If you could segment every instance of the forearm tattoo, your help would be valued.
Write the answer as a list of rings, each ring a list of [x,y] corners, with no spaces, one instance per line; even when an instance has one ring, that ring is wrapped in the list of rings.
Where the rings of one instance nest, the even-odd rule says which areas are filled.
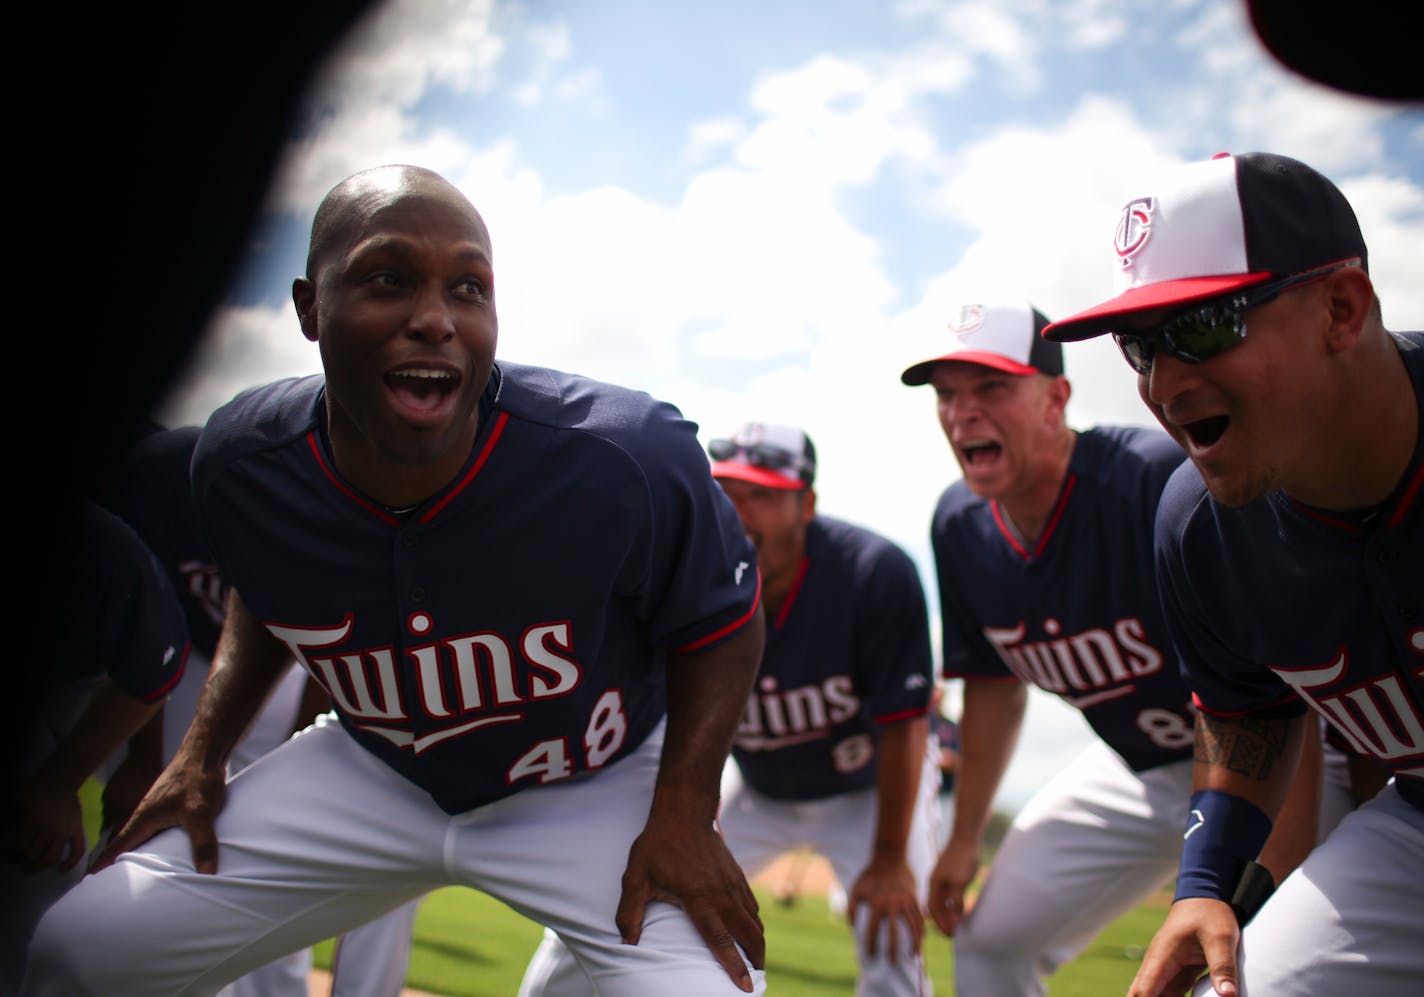
[[[1218,717],[1199,712],[1196,718],[1194,760],[1200,764],[1221,766],[1235,773],[1258,780],[1268,779],[1277,761],[1281,758],[1287,742],[1291,721],[1284,718]]]

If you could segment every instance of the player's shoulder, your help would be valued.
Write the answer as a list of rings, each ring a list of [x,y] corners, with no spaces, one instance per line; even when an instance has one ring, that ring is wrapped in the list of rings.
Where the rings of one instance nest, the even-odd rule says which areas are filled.
[[[808,526],[807,547],[813,557],[818,552],[847,561],[881,562],[914,565],[908,553],[896,542],[868,527],[835,517],[817,514]]]
[[[1098,425],[1087,430],[1079,431],[1074,457],[1082,456],[1099,468],[1124,470],[1128,473],[1156,471],[1163,474],[1164,479],[1185,460],[1185,453],[1171,436],[1159,429],[1125,425]]]
[[[1076,487],[1092,493],[1094,503],[1104,508],[1141,509],[1148,517],[1143,521],[1150,524],[1152,512],[1168,479],[1186,460],[1186,454],[1169,435],[1160,430],[1137,426],[1101,425],[1079,432],[1069,468],[1077,479]]]
[[[1190,571],[1193,565],[1217,564],[1223,561],[1238,563],[1252,556],[1251,552],[1278,535],[1280,528],[1277,504],[1281,496],[1269,495],[1239,507],[1223,506],[1213,501],[1199,471],[1191,461],[1186,461],[1172,474],[1163,490],[1156,514],[1154,543],[1159,563]]]
[[[567,441],[597,442],[618,450],[644,465],[696,453],[698,465],[705,466],[707,461],[696,441],[696,427],[674,406],[643,391],[560,370],[505,361],[498,361],[499,384],[495,403],[498,409],[521,421],[558,433]]]
[[[214,412],[198,436],[192,459],[194,488],[200,492],[224,469],[252,454],[284,447],[304,437],[318,424],[324,380],[324,375],[317,374],[304,377],[284,379],[244,391]]]
[[[203,428],[194,424],[172,428],[158,429],[144,436],[131,448],[127,457],[127,463],[135,474],[156,474],[165,472],[173,468],[183,468],[185,473],[198,439]]]
[[[975,494],[961,478],[952,483],[942,491],[936,503],[933,521],[938,525],[947,523],[953,520],[980,515],[988,515],[989,500]]]

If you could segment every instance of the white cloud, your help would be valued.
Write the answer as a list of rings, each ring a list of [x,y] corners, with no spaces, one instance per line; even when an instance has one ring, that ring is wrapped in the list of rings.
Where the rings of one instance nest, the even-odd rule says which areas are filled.
[[[285,377],[315,373],[321,369],[318,347],[303,337],[292,305],[276,308],[266,306],[221,309],[190,364],[191,373],[162,406],[158,421],[171,426],[203,423],[215,408],[247,388]]]

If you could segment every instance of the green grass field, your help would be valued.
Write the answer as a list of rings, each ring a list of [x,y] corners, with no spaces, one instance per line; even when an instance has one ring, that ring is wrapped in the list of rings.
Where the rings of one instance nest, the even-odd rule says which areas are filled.
[[[494,900],[464,888],[448,888],[429,895],[418,913],[408,984],[413,988],[450,997],[509,997],[517,991],[524,965],[538,943],[542,929]],[[767,934],[768,992],[779,997],[852,997],[855,968],[848,927],[830,913],[824,898],[803,895],[789,908],[775,901],[766,891],[757,890]],[[1076,960],[1063,968],[1050,983],[1053,997],[1099,997],[1126,992],[1146,943],[1165,915],[1164,905],[1150,902],[1114,923]],[[927,945],[931,975],[938,995],[953,994],[950,941],[931,927]],[[331,946],[329,942],[317,948],[316,965],[329,967]]]

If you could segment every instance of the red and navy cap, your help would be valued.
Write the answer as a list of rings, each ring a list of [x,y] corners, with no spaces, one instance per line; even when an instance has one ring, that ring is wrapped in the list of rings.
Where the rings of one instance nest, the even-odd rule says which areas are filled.
[[[741,480],[777,489],[802,490],[810,488],[814,481],[816,466],[815,448],[809,436],[802,430],[793,426],[754,422],[740,425],[732,436],[710,440],[707,449],[712,460],[711,473],[714,478],[727,478]]]
[[[979,364],[1017,375],[1045,374],[1056,377],[1064,372],[1061,346],[1043,339],[1041,333],[1049,324],[1048,318],[1027,303],[990,305],[976,304],[963,305],[948,325],[949,336],[938,345],[940,354],[912,365],[901,374],[902,384],[916,386],[928,383],[934,366],[943,362],[962,362]]]
[[[1228,294],[1276,278],[1355,259],[1367,270],[1366,248],[1354,212],[1338,188],[1311,167],[1288,157],[1263,153],[1224,155],[1172,169],[1123,206],[1113,236],[1115,296],[1099,305],[1049,325],[1043,336],[1059,342],[1084,340],[1113,331],[1123,316],[1142,311],[1176,307]]]

